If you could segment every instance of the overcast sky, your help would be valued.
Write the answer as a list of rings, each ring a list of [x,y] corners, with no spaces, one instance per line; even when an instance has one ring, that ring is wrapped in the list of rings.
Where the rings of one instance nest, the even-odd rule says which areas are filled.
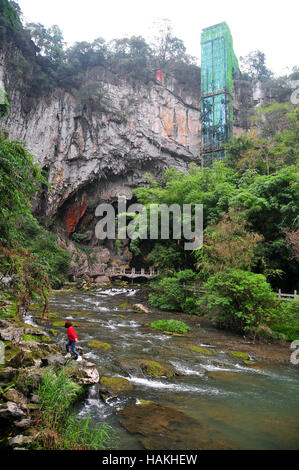
[[[200,37],[201,29],[223,21],[227,22],[233,35],[235,52],[238,58],[258,49],[266,54],[268,67],[277,74],[282,74],[289,68],[299,64],[299,4],[298,0],[219,0],[73,0],[18,0],[26,22],[39,22],[47,27],[57,24],[63,32],[65,39],[69,45],[77,41],[92,41],[98,37],[103,37],[106,41],[127,36],[141,35],[147,39],[152,35],[154,21],[160,18],[167,18],[172,22],[174,35],[183,40],[189,54],[198,57],[200,65]]]

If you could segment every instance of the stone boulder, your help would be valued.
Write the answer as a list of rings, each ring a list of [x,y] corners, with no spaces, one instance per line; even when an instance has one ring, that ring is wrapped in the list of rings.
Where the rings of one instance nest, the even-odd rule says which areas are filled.
[[[99,392],[101,397],[105,400],[111,397],[116,397],[128,394],[133,391],[133,386],[130,381],[124,378],[118,377],[107,377],[103,376],[100,380],[99,385]]]
[[[23,334],[24,330],[24,328],[17,328],[13,326],[10,326],[6,328],[1,330],[0,331],[0,340],[5,341],[13,341],[14,343],[18,343],[22,341]]]
[[[95,283],[99,286],[104,286],[111,283],[110,279],[108,278],[110,277],[104,276],[99,276],[95,279]]]
[[[99,373],[95,364],[84,360],[80,362],[74,361],[65,369],[65,374],[71,377],[82,386],[87,385],[92,385],[98,383],[100,378]]]
[[[14,380],[18,373],[18,369],[10,367],[0,366],[0,386],[4,386],[8,384]]]
[[[13,388],[9,390],[3,395],[6,400],[10,402],[13,402],[19,405],[23,405],[27,403],[27,400],[25,396],[20,392]]]
[[[5,403],[0,405],[0,421],[3,420],[10,421],[14,421],[23,419],[25,417],[25,413],[24,412],[16,403],[12,402],[7,402]]]
[[[33,442],[34,438],[29,436],[27,436],[19,435],[9,440],[7,444],[9,446],[7,447],[13,448],[17,447],[18,448],[22,448],[27,445]]]
[[[65,365],[66,364],[66,360],[64,356],[61,354],[58,353],[56,354],[49,355],[41,359],[41,365],[44,367],[52,366],[53,367],[60,367]]]
[[[143,436],[140,440],[145,449],[150,450],[182,450],[186,449],[191,450],[230,450],[238,448],[237,444],[229,441],[222,440],[215,430],[207,425],[201,423],[177,409],[149,402],[140,402],[132,403],[117,413],[120,423],[131,433]]]
[[[25,396],[29,396],[33,393],[37,391],[41,382],[43,376],[45,372],[45,369],[36,366],[34,367],[27,368],[19,372],[19,379],[16,385],[17,389],[22,392]]]

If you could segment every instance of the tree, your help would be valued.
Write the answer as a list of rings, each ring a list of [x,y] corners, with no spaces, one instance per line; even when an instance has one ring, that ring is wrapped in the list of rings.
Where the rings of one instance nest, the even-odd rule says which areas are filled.
[[[156,70],[163,69],[169,67],[171,63],[178,62],[183,62],[187,64],[191,64],[194,59],[186,53],[186,48],[182,40],[178,38],[173,35],[173,28],[169,19],[160,19],[155,25],[157,32],[152,45],[156,61]]]
[[[47,29],[42,24],[38,23],[30,23],[26,25],[30,31],[32,39],[40,51],[40,54],[48,58],[53,64],[57,64],[61,63],[64,57],[64,51],[65,43],[63,39],[63,35],[61,29],[56,25],[52,26]]]
[[[263,240],[262,236],[249,230],[249,226],[244,213],[231,207],[218,223],[209,225],[205,231],[204,236],[204,246],[196,254],[198,261],[197,269],[205,269],[212,273],[225,271],[228,268],[250,270],[255,263],[255,254],[254,250],[258,244]]]
[[[258,50],[250,53],[246,56],[240,58],[241,64],[241,71],[249,76],[253,80],[265,81],[271,78],[273,74],[266,66],[266,61],[265,54]]]
[[[213,322],[219,326],[241,333],[247,332],[261,325],[269,324],[276,315],[277,305],[277,299],[265,277],[260,274],[256,274],[242,270],[232,269],[228,269],[227,271],[215,274],[210,277],[208,281],[204,283],[203,288],[207,293],[200,298],[198,304],[206,309],[206,314],[211,318]]]

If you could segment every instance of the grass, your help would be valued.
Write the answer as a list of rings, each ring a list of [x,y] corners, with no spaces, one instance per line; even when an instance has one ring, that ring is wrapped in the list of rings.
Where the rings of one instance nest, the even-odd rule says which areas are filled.
[[[95,428],[91,426],[89,416],[84,420],[80,420],[73,415],[69,410],[72,403],[83,393],[84,389],[66,375],[66,368],[62,368],[58,373],[53,370],[48,370],[44,375],[40,386],[38,392],[40,400],[40,407],[35,424],[40,432],[37,439],[33,443],[33,449],[54,450],[102,450],[115,448],[115,435],[113,429],[104,423],[101,424]]]
[[[184,322],[176,320],[158,320],[158,321],[151,323],[151,327],[158,330],[177,333],[186,333],[190,331],[190,330],[189,326],[184,323]]]

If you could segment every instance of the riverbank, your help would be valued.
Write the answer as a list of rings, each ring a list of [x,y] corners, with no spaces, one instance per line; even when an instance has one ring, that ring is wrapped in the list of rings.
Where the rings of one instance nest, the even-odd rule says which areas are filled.
[[[63,367],[65,334],[63,324],[66,319],[75,322],[84,360],[81,367],[74,362],[78,384],[85,377],[86,394],[75,404],[76,416],[84,420],[89,414],[93,425],[104,422],[114,428],[120,437],[120,450],[139,449],[180,449],[261,448],[297,448],[295,425],[296,412],[299,416],[297,368],[289,363],[291,351],[288,342],[254,342],[242,337],[216,328],[206,319],[181,313],[165,312],[147,306],[145,288],[137,285],[104,287],[82,292],[67,284],[66,288],[51,295],[49,313],[44,320],[35,308],[22,320],[26,323],[16,325],[11,319],[0,322],[0,336],[6,338],[6,353],[8,361],[2,371],[6,370],[3,386],[10,388],[2,394],[2,420],[7,426],[6,444],[11,443],[10,448],[31,445],[20,438],[12,440],[18,436],[33,438],[32,423],[38,406],[36,392],[42,374],[52,366]],[[191,331],[182,335],[151,329],[150,323],[162,319],[176,319],[186,323]],[[265,440],[270,420],[273,420],[272,435]],[[276,422],[288,430],[284,438],[276,426]],[[31,419],[24,430],[17,426],[24,420]],[[14,415],[5,410],[11,406],[19,411]],[[22,394],[26,402],[21,404],[15,391]],[[256,432],[252,419],[259,419]],[[293,414],[288,411],[291,403]],[[36,378],[36,384],[30,382]],[[6,405],[10,401],[15,405]]]
[[[11,319],[0,319],[0,339],[4,345],[4,355],[5,363],[0,366],[0,419],[2,430],[0,444],[1,448],[20,449],[31,447],[39,436],[40,430],[37,424],[39,417],[40,403],[39,388],[46,371],[65,369],[66,373],[81,389],[81,398],[87,391],[89,386],[99,382],[99,375],[95,364],[83,360],[80,364],[75,361],[66,361],[62,347],[49,337],[48,333],[39,328]]]

